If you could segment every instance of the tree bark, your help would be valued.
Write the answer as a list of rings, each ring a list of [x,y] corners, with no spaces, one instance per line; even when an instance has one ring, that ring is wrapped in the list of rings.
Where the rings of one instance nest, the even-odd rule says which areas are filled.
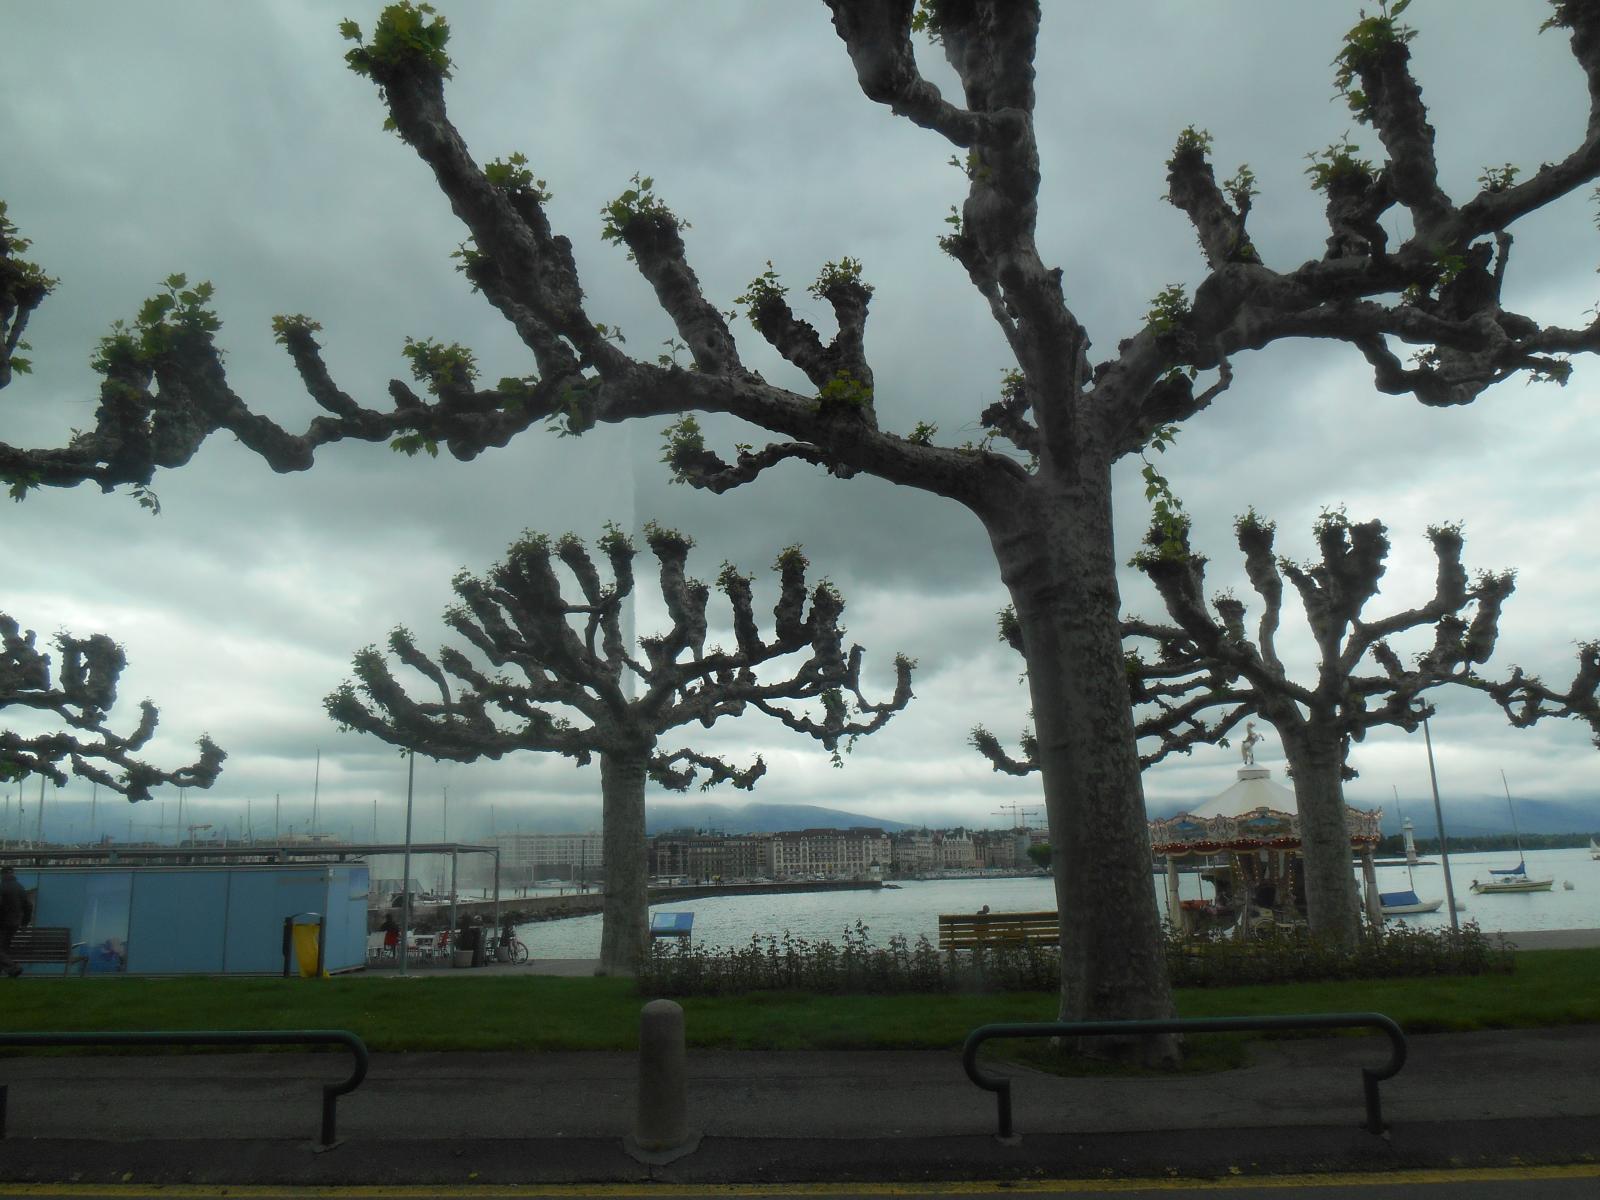
[[[603,850],[605,877],[600,973],[606,975],[634,975],[648,949],[648,903],[647,848],[645,833],[645,781],[649,750],[637,751],[606,751],[600,755],[603,808]]]
[[[1359,937],[1359,906],[1352,865],[1352,853],[1342,786],[1343,755],[1340,735],[1308,725],[1295,732],[1276,722],[1293,778],[1301,828],[1308,924],[1314,934],[1340,946],[1354,947]]]
[[[1136,746],[1120,633],[1109,467],[1090,463],[1071,473],[1052,473],[1035,480],[1028,503],[988,517],[987,524],[1022,630],[1055,867],[1054,880],[1061,921],[1062,986],[1059,1012],[1062,1020],[1159,1018],[1172,1015]],[[1177,1041],[1169,1035],[1119,1047],[1106,1039],[1088,1039],[1079,1049],[1092,1053],[1136,1053],[1147,1061],[1176,1060]]]

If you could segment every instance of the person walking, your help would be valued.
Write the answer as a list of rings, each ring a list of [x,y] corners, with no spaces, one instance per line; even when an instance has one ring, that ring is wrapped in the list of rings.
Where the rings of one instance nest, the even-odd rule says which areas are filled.
[[[17,931],[32,922],[33,908],[27,893],[16,878],[13,867],[6,866],[0,869],[0,970],[12,978],[22,975],[23,969],[9,955],[10,948]]]

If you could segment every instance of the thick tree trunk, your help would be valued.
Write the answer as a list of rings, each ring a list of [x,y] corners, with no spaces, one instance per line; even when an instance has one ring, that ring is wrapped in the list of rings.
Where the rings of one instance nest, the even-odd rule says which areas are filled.
[[[1342,786],[1343,749],[1339,736],[1307,725],[1296,731],[1278,727],[1291,772],[1301,826],[1308,920],[1312,934],[1340,945],[1353,948],[1359,936],[1359,905],[1352,863],[1352,851]]]
[[[989,530],[1022,630],[1054,860],[1054,882],[1061,920],[1062,985],[1060,1011],[1062,1020],[1155,1018],[1172,1015],[1134,730],[1121,643],[1109,471],[1098,470],[1043,489],[1026,508],[990,517]],[[1149,1061],[1176,1059],[1177,1041],[1169,1036],[1139,1042],[1136,1053]],[[1084,1051],[1105,1053],[1108,1041],[1085,1041]]]
[[[605,877],[600,973],[608,975],[634,975],[648,949],[648,884],[645,827],[645,786],[648,752],[610,751],[600,755],[603,801],[603,850]]]

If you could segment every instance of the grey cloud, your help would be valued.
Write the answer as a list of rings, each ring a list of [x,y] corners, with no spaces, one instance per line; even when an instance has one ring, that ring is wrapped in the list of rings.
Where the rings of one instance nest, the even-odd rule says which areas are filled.
[[[207,728],[232,754],[214,794],[187,802],[220,814],[283,791],[309,810],[310,762],[323,747],[323,801],[358,822],[377,797],[387,826],[404,789],[403,764],[393,750],[332,730],[319,699],[348,673],[350,653],[402,623],[434,645],[455,569],[484,570],[523,527],[595,536],[605,520],[659,519],[696,536],[702,576],[726,558],[762,575],[778,548],[797,541],[846,594],[848,628],[882,670],[897,649],[922,659],[914,706],[835,771],[814,748],[750,721],[710,731],[706,745],[775,756],[757,797],[814,802],[910,820],[937,813],[978,824],[1037,785],[994,775],[963,743],[974,720],[1009,736],[1027,720],[1016,658],[993,640],[993,612],[1005,602],[981,528],[957,506],[867,480],[839,481],[795,465],[720,499],[666,483],[656,426],[562,439],[534,432],[469,464],[404,459],[379,446],[330,446],[310,473],[279,478],[238,446],[208,443],[191,465],[156,479],[165,512],[154,520],[124,497],[37,493],[8,515],[5,609],[36,629],[105,630],[128,645],[127,698],[150,694],[164,709],[158,753],[173,761]],[[529,369],[505,323],[466,288],[447,256],[464,235],[415,156],[385,132],[374,89],[342,67],[339,17],[372,25],[379,3],[235,6],[150,1],[97,8],[92,24],[62,5],[24,5],[8,24],[4,199],[61,287],[30,328],[38,374],[7,389],[7,440],[46,444],[90,417],[96,382],[86,363],[94,340],[175,270],[216,281],[231,379],[248,402],[294,428],[315,414],[268,328],[273,313],[300,310],[319,320],[334,376],[357,397],[379,401],[408,334],[469,343],[490,378]],[[877,289],[867,335],[886,427],[937,421],[942,441],[966,441],[1009,360],[982,302],[934,242],[964,185],[945,143],[863,100],[821,5],[721,2],[669,7],[614,0],[570,6],[446,5],[455,33],[451,109],[480,159],[523,150],[554,191],[552,220],[573,239],[594,311],[649,357],[671,329],[621,250],[598,241],[599,209],[642,170],[692,227],[685,240],[710,297],[726,307],[770,257],[808,318],[831,327],[802,289],[830,258],[858,256]],[[1574,637],[1594,635],[1595,543],[1576,513],[1594,491],[1591,366],[1566,389],[1504,387],[1465,411],[1437,412],[1373,392],[1364,364],[1338,347],[1294,346],[1236,362],[1238,382],[1158,460],[1189,508],[1217,585],[1241,582],[1230,522],[1249,505],[1278,521],[1285,550],[1308,553],[1310,523],[1326,504],[1387,520],[1396,548],[1384,600],[1427,586],[1426,523],[1464,518],[1470,563],[1521,568],[1501,654],[1559,679]],[[1351,127],[1326,66],[1356,5],[1231,4],[1221,38],[1214,9],[1168,2],[1046,8],[1040,58],[1041,246],[1103,356],[1139,324],[1154,292],[1201,269],[1186,221],[1161,200],[1165,156],[1186,123],[1212,130],[1220,174],[1247,159],[1262,180],[1251,232],[1269,261],[1290,265],[1321,252],[1320,202],[1303,183],[1304,155]],[[1446,186],[1461,192],[1488,163],[1536,164],[1565,152],[1583,124],[1583,82],[1556,34],[1537,37],[1538,7],[1474,1],[1416,8],[1418,70],[1434,113]],[[1543,314],[1574,322],[1593,301],[1596,244],[1586,203],[1572,201],[1520,230],[1508,290]],[[1468,698],[1447,703],[1434,729],[1442,742],[1500,749],[1508,771],[1555,794],[1591,795],[1592,752],[1580,729],[1515,732]],[[581,809],[598,795],[596,772],[528,757],[448,770],[462,815],[548,794]],[[1218,790],[1232,777],[1231,753],[1204,750],[1147,776],[1151,803]],[[1402,736],[1376,736],[1356,750],[1361,796],[1416,782],[1414,747]],[[1118,553],[1131,554],[1147,518],[1135,462],[1119,473]],[[749,364],[781,382],[798,381],[740,320],[735,329]],[[1490,88],[1457,64],[1487,60],[1508,84]],[[720,445],[756,438],[732,422],[706,421]],[[1128,572],[1127,603],[1150,614],[1152,599]],[[433,796],[447,771],[418,761]]]

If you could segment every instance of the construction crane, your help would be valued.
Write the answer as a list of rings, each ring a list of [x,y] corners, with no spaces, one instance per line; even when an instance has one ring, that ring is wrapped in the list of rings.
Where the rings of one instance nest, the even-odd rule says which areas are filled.
[[[1037,816],[1043,812],[1043,808],[1014,804],[1002,805],[991,815],[1003,815],[1007,812],[1013,813],[1013,828],[1019,829],[1025,827],[1024,817],[1031,816]]]

